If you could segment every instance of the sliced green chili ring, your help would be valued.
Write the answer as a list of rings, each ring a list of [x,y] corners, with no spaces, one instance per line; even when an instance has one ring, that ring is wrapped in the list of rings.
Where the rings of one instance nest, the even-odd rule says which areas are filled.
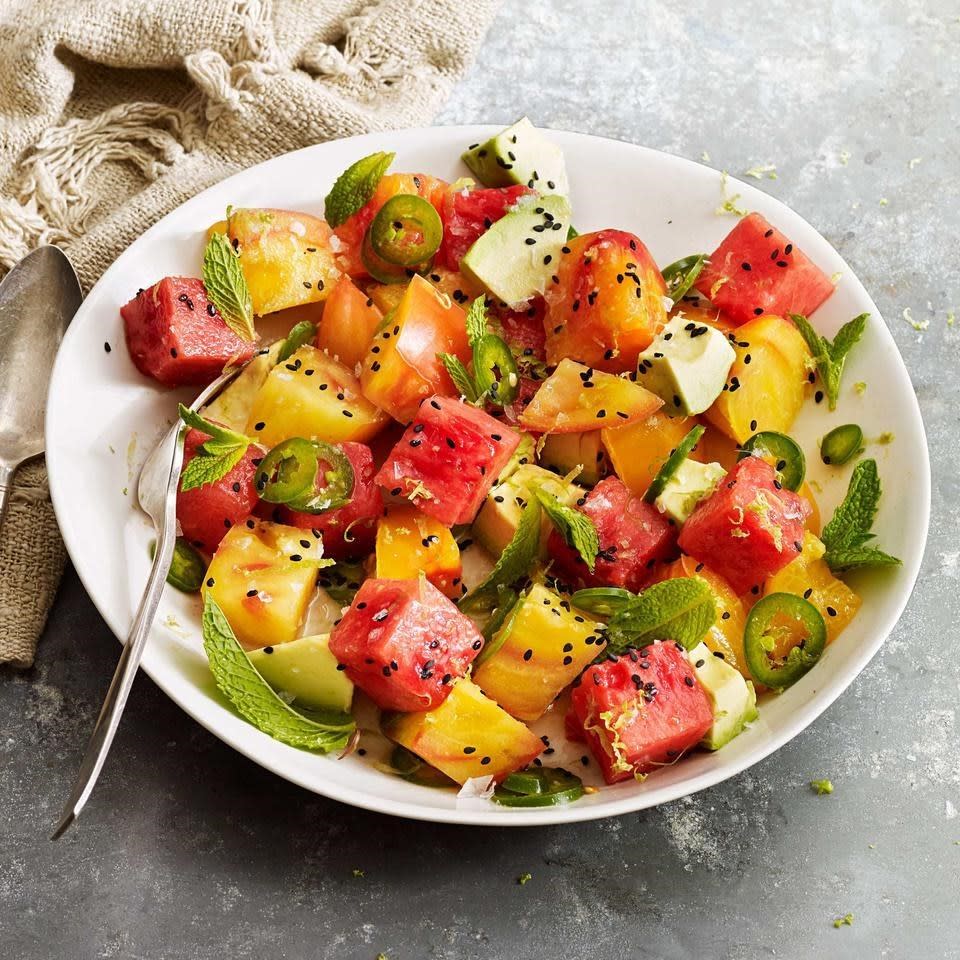
[[[355,477],[352,465],[345,453],[338,447],[324,441],[310,440],[315,453],[318,469],[313,488],[304,494],[287,502],[287,506],[296,511],[314,514],[320,514],[343,506],[350,502],[354,487]],[[321,463],[327,465],[330,469],[322,471],[323,487],[316,486],[321,476],[319,467]]]
[[[410,194],[399,194],[390,198],[377,213],[369,228],[372,249],[381,258],[389,263],[405,267],[414,267],[431,259],[440,247],[443,235],[443,225],[439,215],[431,203],[419,196]]]
[[[482,631],[485,643],[472,664],[475,669],[492,656],[502,647],[510,633],[510,627],[522,601],[520,595],[513,589],[506,588],[500,591],[498,605]]]
[[[612,616],[625,608],[631,601],[636,599],[636,594],[622,588],[609,587],[579,589],[571,596],[570,601],[573,606],[586,612],[602,616]]]
[[[572,802],[582,797],[585,791],[581,779],[575,775],[561,768],[549,768],[544,767],[530,769],[523,772],[524,776],[531,775],[541,780],[539,793],[521,793],[508,790],[504,782],[496,787],[492,799],[502,805],[512,807],[539,807],[560,805]]]
[[[437,769],[428,764],[416,755],[404,747],[398,745],[391,754],[390,765],[402,779],[418,785],[430,787],[447,787],[455,785],[454,781]]]
[[[178,537],[175,542],[170,566],[166,578],[168,584],[185,593],[194,593],[199,592],[205,578],[206,564],[196,549],[184,537]],[[156,541],[151,541],[149,549],[150,558],[152,562],[156,552]]]
[[[309,321],[300,321],[289,332],[283,343],[277,356],[277,364],[282,363],[289,359],[291,355],[302,346],[315,340],[317,333],[317,326]]]
[[[509,792],[524,795],[538,795],[543,793],[546,780],[537,770],[524,770],[509,774],[501,783],[502,788]]]
[[[820,657],[826,644],[827,634],[823,618],[815,606],[801,597],[786,593],[775,593],[764,597],[753,606],[747,618],[744,636],[744,648],[746,661],[753,678],[759,683],[774,689],[783,689],[792,685],[813,667]],[[805,634],[797,645],[792,647],[786,657],[771,658],[775,643],[774,631],[798,628]]]
[[[863,449],[863,432],[858,424],[844,424],[833,429],[822,439],[820,447],[821,458],[824,464],[831,465],[844,465]]]
[[[741,452],[738,459],[751,455],[759,456],[771,463],[779,476],[779,482],[790,491],[797,491],[805,478],[805,456],[802,449],[790,436],[774,431],[762,431],[751,436],[740,448]]]
[[[689,291],[698,278],[707,260],[707,254],[693,254],[672,263],[663,269],[662,275],[667,285],[667,294],[676,306]]]
[[[364,236],[361,246],[361,259],[364,266],[372,278],[384,284],[394,284],[407,283],[418,270],[411,268],[407,268],[387,262],[377,255],[371,245],[370,230],[368,229]]]
[[[567,233],[567,241],[574,239],[580,235],[573,225],[569,225]]]
[[[255,487],[260,498],[270,503],[287,504],[314,491],[319,467],[317,452],[312,441],[301,438],[290,438],[275,446],[263,459],[255,474]]]
[[[662,465],[650,485],[643,498],[648,503],[653,503],[663,491],[670,480],[693,450],[705,431],[704,427],[698,424],[689,431]]]
[[[493,403],[502,406],[507,406],[515,400],[519,390],[519,376],[515,359],[507,343],[500,337],[494,334],[485,334],[473,345],[473,359],[474,377],[478,394],[488,396]]]

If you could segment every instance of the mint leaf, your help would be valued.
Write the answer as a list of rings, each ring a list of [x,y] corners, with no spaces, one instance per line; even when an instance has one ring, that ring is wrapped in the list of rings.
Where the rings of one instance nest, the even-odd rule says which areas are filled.
[[[301,321],[292,328],[283,342],[277,355],[276,364],[284,363],[303,345],[313,342],[317,335],[317,326],[309,321]]]
[[[870,531],[875,518],[881,493],[881,486],[875,459],[864,459],[857,464],[852,473],[846,496],[822,531],[821,538],[826,548],[824,559],[833,572],[868,566],[881,566],[900,565],[900,560],[874,547],[864,546],[874,536]]]
[[[227,326],[243,340],[253,341],[256,335],[253,320],[252,299],[237,254],[225,234],[215,232],[210,238],[205,249],[202,268],[202,277],[209,300],[213,303]]]
[[[522,511],[516,532],[501,554],[493,569],[484,581],[460,601],[461,609],[491,608],[497,604],[500,591],[528,575],[539,555],[542,510],[538,501],[531,500]]]
[[[334,711],[317,711],[309,717],[292,709],[273,690],[250,662],[218,604],[209,596],[205,598],[202,620],[203,645],[217,686],[243,718],[268,735],[283,743],[324,753],[344,748],[356,726],[351,716]]]
[[[215,483],[224,477],[240,462],[252,441],[246,436],[207,420],[180,403],[179,408],[180,419],[188,426],[208,435],[208,439],[197,448],[194,456],[186,466],[181,477],[180,490],[185,491]]]
[[[798,328],[812,354],[825,389],[830,410],[835,410],[838,399],[842,374],[847,356],[852,347],[861,339],[870,313],[863,313],[842,326],[832,342],[818,333],[804,316],[791,313],[790,318]]]
[[[471,348],[488,332],[487,323],[487,312],[485,298],[481,296],[477,298],[471,303],[466,315],[466,326],[468,342]]]
[[[640,647],[657,640],[676,641],[689,651],[698,644],[716,620],[716,610],[712,591],[703,579],[695,577],[672,579],[655,584],[645,590],[609,620],[607,629],[608,643],[603,652],[618,654],[631,647]]]
[[[325,218],[331,227],[336,228],[364,206],[372,197],[380,181],[395,158],[395,152],[376,152],[355,162],[339,176],[325,200]]]
[[[561,503],[558,498],[540,487],[534,487],[533,492],[550,520],[563,537],[568,546],[577,551],[592,573],[595,566],[595,561],[600,548],[598,533],[592,520],[584,513]]]
[[[471,375],[466,367],[459,358],[454,355],[445,353],[438,353],[437,355],[445,367],[456,388],[468,403],[474,403],[478,398],[475,384]]]

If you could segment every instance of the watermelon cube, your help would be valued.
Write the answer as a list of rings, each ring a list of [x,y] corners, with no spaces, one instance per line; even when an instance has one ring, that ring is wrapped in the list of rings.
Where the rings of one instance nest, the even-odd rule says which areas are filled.
[[[425,578],[404,580],[367,579],[358,591],[350,608],[330,636],[330,650],[345,669],[349,679],[369,696],[381,709],[408,712],[429,710],[443,702],[450,692],[452,681],[463,676],[483,645],[483,638],[472,622],[442,593]]]
[[[374,480],[375,470],[372,453],[369,447],[360,443],[345,441],[337,445],[351,463],[354,475],[354,484],[349,502],[341,507],[318,514],[300,512],[284,507],[280,509],[281,522],[306,529],[322,531],[324,555],[340,560],[352,560],[364,558],[373,548],[376,536],[378,519],[383,511],[382,495]]]
[[[804,498],[782,487],[773,466],[759,457],[749,456],[739,461],[720,483],[713,494],[700,503],[684,525],[679,541],[682,550],[726,579],[739,595],[754,588],[757,593],[764,580],[791,562],[802,550],[805,520],[810,515],[811,506]]]
[[[658,641],[641,650],[602,662],[587,669],[572,693],[568,729],[579,728],[597,760],[606,782],[610,784],[636,777],[674,761],[700,741],[714,721],[711,703],[682,649],[672,642]]]
[[[520,441],[519,434],[484,412],[459,400],[435,396],[422,402],[416,417],[391,452],[375,479],[394,496],[405,496],[424,512],[448,526],[472,522],[497,477],[510,460]]]
[[[533,194],[532,190],[522,184],[509,187],[470,189],[452,187],[446,191],[441,214],[443,225],[443,239],[435,262],[452,270],[458,270],[463,257],[476,240],[496,221],[502,218],[524,195]]]
[[[655,562],[670,556],[676,552],[676,527],[653,506],[633,494],[618,477],[609,477],[597,484],[580,505],[580,510],[593,521],[599,537],[600,550],[592,573],[577,551],[568,546],[558,531],[554,530],[548,543],[548,554],[554,561],[554,570],[571,584],[589,586],[617,586],[636,591],[648,580]]]
[[[211,383],[228,363],[246,363],[256,350],[255,344],[242,339],[229,328],[207,296],[203,281],[193,278],[167,277],[146,290],[142,290],[121,309],[128,349],[132,360],[139,371],[167,386]]]
[[[751,213],[739,222],[711,255],[696,284],[696,289],[735,324],[741,324],[763,314],[774,314],[785,317],[790,313],[808,315],[817,309],[835,290],[829,277],[784,235],[759,214]]]
[[[257,464],[265,451],[251,443],[244,456],[226,475],[216,482],[185,491],[177,489],[176,514],[184,537],[199,549],[212,554],[229,529],[249,516],[259,502],[254,480]],[[183,466],[186,467],[196,454],[197,448],[210,437],[199,430],[190,429],[185,437]]]

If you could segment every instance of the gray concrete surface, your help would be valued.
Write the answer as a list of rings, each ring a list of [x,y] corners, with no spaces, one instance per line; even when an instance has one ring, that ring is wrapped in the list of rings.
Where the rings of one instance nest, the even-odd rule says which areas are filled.
[[[960,126],[960,8],[945,0],[815,0],[801,5],[747,0],[743,3],[510,0],[495,23],[481,56],[440,117],[441,122],[507,121],[526,111],[536,122],[627,139],[739,172],[773,162],[780,178],[761,185],[805,215],[834,242],[873,293],[907,361],[927,420],[934,474],[933,521],[925,565],[909,610],[880,655],[831,710],[778,754],[727,784],[658,810],[582,826],[502,832],[401,822],[327,802],[275,778],[234,753],[183,715],[145,678],[140,679],[99,791],[81,826],[57,846],[45,841],[91,725],[118,648],[72,574],[65,581],[34,671],[0,675],[0,958],[311,958],[417,960],[566,958],[960,958],[960,770],[957,633],[960,611],[958,424],[960,328],[947,325],[947,314],[960,306]],[[806,785],[814,777],[832,777],[835,794],[817,798]],[[833,919],[851,912],[854,925],[835,929]],[[906,307],[925,330],[916,330],[901,317]]]

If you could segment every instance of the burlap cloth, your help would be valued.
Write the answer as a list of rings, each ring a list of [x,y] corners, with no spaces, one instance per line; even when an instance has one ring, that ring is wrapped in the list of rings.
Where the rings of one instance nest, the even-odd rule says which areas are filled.
[[[251,164],[315,142],[376,130],[428,124],[478,47],[500,0],[109,0],[0,0],[0,275],[39,243],[56,243],[68,252],[87,290],[118,254],[159,217],[206,187]],[[21,468],[0,537],[0,661],[29,667],[63,568],[64,553],[50,505],[42,463]]]

